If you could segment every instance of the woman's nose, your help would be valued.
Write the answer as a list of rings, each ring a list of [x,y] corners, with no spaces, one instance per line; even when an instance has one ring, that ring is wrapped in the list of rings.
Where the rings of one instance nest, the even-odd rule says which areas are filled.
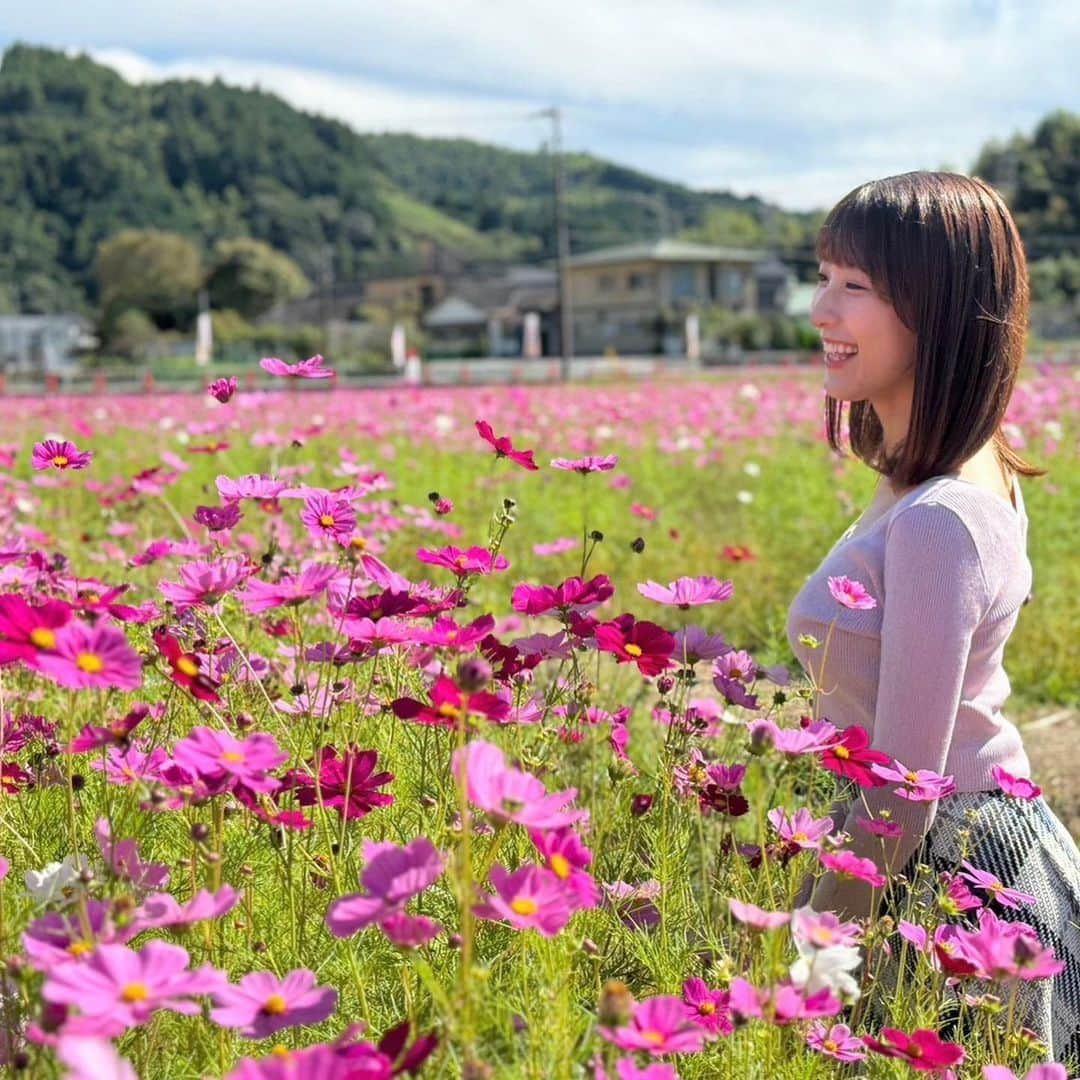
[[[833,313],[827,298],[826,290],[820,288],[812,303],[810,311],[810,322],[816,329],[823,329],[833,321]]]

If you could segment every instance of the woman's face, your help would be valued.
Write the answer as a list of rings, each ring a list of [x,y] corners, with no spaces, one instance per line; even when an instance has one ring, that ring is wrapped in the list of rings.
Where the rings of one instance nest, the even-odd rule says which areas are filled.
[[[819,266],[819,283],[811,306],[811,322],[820,332],[823,340],[826,393],[839,401],[870,401],[881,418],[910,408],[913,394],[917,336],[903,324],[891,303],[875,291],[868,274],[856,268],[822,261]]]

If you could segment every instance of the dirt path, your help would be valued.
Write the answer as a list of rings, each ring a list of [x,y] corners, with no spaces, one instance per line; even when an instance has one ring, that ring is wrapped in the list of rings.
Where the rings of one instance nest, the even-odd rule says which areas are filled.
[[[1061,707],[1046,707],[1032,711],[1030,715],[1018,718],[1025,745],[1031,764],[1033,780],[1042,787],[1044,796],[1053,810],[1075,837],[1080,838],[1080,710]]]

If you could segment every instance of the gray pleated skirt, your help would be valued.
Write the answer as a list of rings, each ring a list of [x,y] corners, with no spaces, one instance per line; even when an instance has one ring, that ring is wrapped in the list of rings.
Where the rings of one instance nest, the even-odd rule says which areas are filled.
[[[975,867],[995,875],[1005,886],[1036,896],[1036,903],[1009,910],[994,902],[992,909],[1003,920],[1024,922],[1033,927],[1043,945],[1052,948],[1057,959],[1064,962],[1065,968],[1053,978],[1020,983],[1016,1016],[1019,1023],[1033,1031],[1050,1050],[1051,1059],[1080,1069],[1080,851],[1067,830],[1042,798],[1020,800],[995,792],[960,793],[941,800],[933,825],[922,845],[905,868],[904,877],[913,882],[919,863],[929,866],[936,874],[957,872],[965,856]],[[987,990],[1001,994],[1002,987],[986,985]],[[966,857],[961,847],[966,829]]]

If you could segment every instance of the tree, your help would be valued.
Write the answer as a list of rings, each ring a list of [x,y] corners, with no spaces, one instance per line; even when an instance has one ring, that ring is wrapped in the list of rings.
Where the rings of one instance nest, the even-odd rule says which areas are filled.
[[[177,234],[153,230],[128,229],[99,244],[95,264],[95,272],[102,308],[102,328],[107,339],[120,314],[131,309],[144,312],[159,329],[189,328],[197,310],[197,296],[206,278],[200,254],[190,241]]]
[[[232,309],[248,319],[253,319],[280,302],[305,296],[310,290],[310,283],[294,261],[262,241],[246,238],[219,241],[214,249],[213,266],[207,282],[211,303],[216,309]]]

